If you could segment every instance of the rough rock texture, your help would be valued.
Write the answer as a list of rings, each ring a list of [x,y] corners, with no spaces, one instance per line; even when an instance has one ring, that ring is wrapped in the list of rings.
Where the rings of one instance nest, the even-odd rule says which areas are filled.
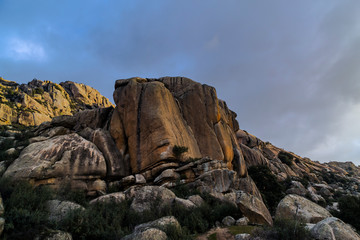
[[[70,115],[82,110],[91,108],[106,107],[112,106],[109,100],[103,96],[96,90],[88,86],[68,81],[58,84],[48,81],[33,80],[27,84],[22,84],[20,85],[15,82],[5,80],[0,77],[0,125],[7,125],[16,123],[27,126],[39,125],[43,122],[50,121],[53,117],[63,115]]]
[[[130,208],[137,212],[143,212],[148,210],[152,210],[154,207],[159,208],[164,207],[171,204],[175,198],[176,197],[174,193],[170,190],[166,188],[162,187],[154,186],[144,186],[136,191],[132,202]]]
[[[5,219],[1,217],[0,218],[0,237],[2,235],[4,228],[5,223]]]
[[[245,163],[235,137],[235,133],[238,129],[238,125],[235,119],[236,115],[228,109],[225,103],[217,98],[215,89],[209,86],[200,84],[186,78],[174,78],[167,77],[158,79],[152,79],[134,78],[116,81],[114,96],[116,108],[111,121],[110,132],[122,154],[129,155],[131,171],[135,173],[142,172],[154,167],[174,160],[173,146],[184,146],[189,149],[179,161],[185,161],[188,157],[197,158],[203,156],[207,156],[213,159],[223,160],[227,165],[229,169],[235,168],[240,176],[246,175]]]
[[[47,231],[41,233],[41,234],[34,238],[34,240],[71,240],[73,239],[71,234],[69,233],[58,230],[52,230],[48,229]]]
[[[222,224],[225,226],[231,226],[235,225],[235,220],[234,218],[230,216],[227,216],[222,219]]]
[[[6,171],[3,177],[10,177],[16,179],[30,180],[36,184],[54,184],[59,187],[61,181],[66,180],[70,180],[75,184],[73,187],[77,184],[86,185],[85,189],[91,190],[93,181],[100,178],[105,178],[107,169],[105,158],[95,145],[81,137],[74,132],[73,134],[57,136],[48,140],[31,144],[22,151],[20,155]],[[79,187],[83,189],[85,187]]]
[[[272,225],[273,221],[269,212],[262,200],[261,200],[255,196],[249,194],[241,191],[239,191],[236,195],[236,202],[238,206],[244,215],[248,218],[251,223],[270,225]]]
[[[311,230],[311,234],[315,239],[320,240],[359,240],[360,238],[360,237],[351,226],[345,223],[339,219],[334,217],[329,217],[317,223]]]
[[[243,218],[238,218],[240,219],[236,220],[236,225],[239,226],[243,226],[248,225],[249,221],[250,220],[246,217],[241,217]]]
[[[121,239],[122,240],[162,240],[167,240],[167,236],[166,233],[158,229],[154,228],[149,228],[145,230],[144,231],[130,234]]]
[[[174,204],[176,204],[186,209],[188,209],[195,208],[196,206],[191,200],[179,198],[177,196],[174,200]]]
[[[279,203],[276,210],[275,219],[300,219],[306,223],[316,223],[328,217],[331,217],[331,214],[327,210],[313,202],[303,197],[291,194],[284,197]]]
[[[101,203],[110,203],[108,202],[120,203],[126,200],[126,197],[124,193],[122,192],[114,192],[116,193],[112,193],[101,196],[90,201],[90,204]]]
[[[86,210],[80,205],[69,201],[49,200],[47,203],[47,208],[49,212],[49,221],[53,221],[58,222],[65,218],[71,211],[78,210]]]

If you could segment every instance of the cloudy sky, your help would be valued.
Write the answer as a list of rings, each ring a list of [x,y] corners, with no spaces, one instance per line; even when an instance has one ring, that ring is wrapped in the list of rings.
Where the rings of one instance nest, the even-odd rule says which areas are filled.
[[[57,82],[69,80],[90,85],[112,100],[113,85],[116,79],[137,76],[143,77],[186,76],[196,81],[216,87],[219,98],[224,99],[237,114],[240,127],[264,140],[299,154],[321,162],[334,160],[360,162],[360,0],[293,0],[151,0],[88,0],[78,1],[62,0],[0,0],[0,76],[23,84],[35,78]]]

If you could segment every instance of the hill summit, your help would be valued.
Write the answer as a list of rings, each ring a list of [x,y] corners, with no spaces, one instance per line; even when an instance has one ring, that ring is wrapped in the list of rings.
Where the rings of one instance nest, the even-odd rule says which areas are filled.
[[[86,85],[68,81],[59,84],[48,81],[43,81],[35,79],[26,84],[20,84],[0,78],[0,125],[8,125],[17,124],[27,126],[34,126],[39,125],[43,122],[50,121],[53,117],[63,115],[71,115],[81,110],[102,107],[108,107],[113,106],[111,102],[96,90]]]

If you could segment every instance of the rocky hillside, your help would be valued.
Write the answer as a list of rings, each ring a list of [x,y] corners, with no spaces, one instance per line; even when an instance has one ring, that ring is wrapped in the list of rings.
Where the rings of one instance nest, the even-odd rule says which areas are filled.
[[[81,110],[102,107],[108,107],[112,106],[111,102],[96,90],[88,86],[68,81],[58,84],[48,81],[33,80],[27,84],[20,84],[0,78],[0,125],[10,125],[17,124],[27,126],[34,126],[39,125],[43,122],[50,121],[53,117],[63,115],[71,115]]]
[[[359,168],[350,164],[321,164],[282,149],[261,140],[239,128],[235,113],[230,110],[224,101],[218,99],[215,88],[181,77],[166,77],[157,79],[136,78],[117,80],[115,84],[114,99],[116,106],[83,110],[73,115],[63,115],[64,110],[72,113],[70,108],[63,108],[61,114],[46,115],[53,120],[45,122],[26,134],[28,141],[24,144],[25,135],[18,137],[9,130],[4,138],[7,142],[3,147],[4,154],[0,161],[2,179],[30,182],[34,186],[49,186],[54,189],[61,189],[66,185],[69,190],[83,191],[92,200],[90,204],[112,200],[125,205],[128,212],[140,214],[155,211],[157,217],[164,217],[164,207],[167,214],[183,217],[176,206],[180,205],[189,216],[194,211],[202,211],[193,222],[206,221],[203,225],[186,225],[193,233],[202,232],[214,225],[221,225],[214,216],[220,217],[225,212],[234,216],[244,215],[246,224],[272,225],[276,219],[302,217],[305,222],[313,224],[332,217],[330,213],[315,203],[332,208],[334,203],[343,195],[359,196],[360,179],[358,174]],[[56,96],[61,96],[62,101],[82,102],[81,107],[106,106],[111,105],[94,90],[75,83],[68,82],[58,85],[48,82],[34,81],[22,87],[7,81],[5,86],[16,88],[19,93],[11,96],[23,96],[49,110],[58,101]],[[149,228],[134,227],[130,224],[125,227],[135,231],[123,239],[151,239],[139,237]],[[36,100],[45,96],[50,99],[43,105]],[[212,210],[221,205],[221,214],[215,214]],[[331,219],[325,224],[338,224],[337,220]],[[43,89],[43,94],[36,94],[34,89]],[[154,239],[166,239],[166,234],[157,232],[163,237]],[[155,231],[166,231],[162,228],[155,227]],[[25,93],[25,86],[32,89]],[[181,224],[190,224],[185,219]],[[11,158],[13,151],[19,152]],[[303,209],[298,212],[300,202]],[[61,202],[50,202],[57,205]]]

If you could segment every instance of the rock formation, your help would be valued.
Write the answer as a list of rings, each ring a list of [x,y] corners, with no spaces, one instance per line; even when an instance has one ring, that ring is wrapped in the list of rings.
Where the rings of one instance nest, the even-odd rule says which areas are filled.
[[[63,115],[71,115],[81,110],[102,107],[108,107],[112,106],[111,102],[96,90],[88,86],[68,81],[58,84],[48,81],[33,80],[27,84],[20,84],[0,78],[0,125],[5,125],[18,124],[26,126],[34,126],[39,125],[43,122],[50,121],[53,117]]]

